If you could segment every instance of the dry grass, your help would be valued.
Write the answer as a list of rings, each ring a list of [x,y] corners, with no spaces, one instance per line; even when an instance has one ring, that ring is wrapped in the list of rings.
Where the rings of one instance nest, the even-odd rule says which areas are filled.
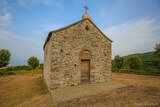
[[[128,87],[113,90],[110,92],[103,92],[97,95],[90,96],[81,98],[79,98],[69,101],[60,103],[58,107],[159,107],[160,105],[160,76],[153,76],[139,75],[119,73],[113,73],[113,80],[118,82],[123,83],[128,85]],[[31,75],[22,75],[12,76],[0,77],[0,107],[50,107],[51,103],[51,98],[47,90],[45,85],[43,83],[42,74],[36,74],[32,77]]]
[[[34,76],[28,75],[22,75],[12,76],[0,77],[0,107],[50,107],[51,103],[51,99],[46,87],[44,83],[43,84],[42,74],[35,74]]]

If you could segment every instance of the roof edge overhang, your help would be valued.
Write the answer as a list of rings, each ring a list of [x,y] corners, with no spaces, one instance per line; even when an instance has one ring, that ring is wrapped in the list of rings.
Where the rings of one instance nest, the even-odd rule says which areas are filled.
[[[85,19],[81,19],[81,20],[69,25],[56,30],[51,31],[49,32],[44,44],[43,49],[44,50],[47,43],[50,39],[52,35],[52,33],[56,33],[57,32],[65,29],[75,25],[86,20],[89,20],[100,32],[103,36],[111,42],[114,42],[106,36],[96,25],[92,22],[93,21],[88,18]]]

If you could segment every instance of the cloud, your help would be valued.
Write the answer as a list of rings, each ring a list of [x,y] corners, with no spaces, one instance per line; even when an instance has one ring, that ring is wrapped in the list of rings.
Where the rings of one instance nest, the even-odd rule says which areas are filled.
[[[102,8],[104,9],[101,9],[101,11],[99,13],[101,17],[106,17],[107,14],[106,9]]]
[[[29,7],[36,5],[42,2],[42,0],[17,0],[18,4],[21,6],[25,7],[29,9]]]
[[[53,4],[57,5],[58,4],[58,0],[42,0],[41,2],[47,5],[53,5]]]
[[[106,35],[108,34],[110,38],[114,41],[113,44],[113,57],[116,55],[126,55],[136,53],[140,53],[144,52],[153,51],[154,49],[155,44],[160,42],[160,17],[156,17],[156,18],[149,19],[145,19],[136,21],[129,22],[119,25],[107,28],[103,31],[107,34]]]
[[[7,13],[11,11],[12,10],[13,10],[11,6],[10,6],[6,0],[0,0],[0,14],[5,13]]]
[[[31,10],[32,7],[36,5],[42,4],[47,5],[49,5],[54,6],[52,5],[57,6],[58,6],[58,7],[62,5],[62,1],[60,0],[17,0],[17,1],[19,5],[24,7],[30,10]]]
[[[46,27],[42,29],[36,30],[34,33],[37,35],[44,36],[48,35],[49,32],[57,29],[63,27],[59,25],[53,25],[55,26]]]
[[[0,26],[5,26],[9,24],[11,20],[11,14],[9,13],[7,13],[3,15],[0,15]]]
[[[1,27],[6,27],[11,21],[12,17],[11,12],[13,9],[12,10],[11,5],[10,7],[6,0],[0,0],[0,27],[3,28]]]
[[[43,61],[43,41],[30,40],[25,38],[18,37],[11,33],[4,30],[0,30],[0,49],[6,49],[10,50],[11,54],[11,60],[10,65],[16,65],[27,64],[27,59],[31,56],[35,56],[39,58],[42,63]]]

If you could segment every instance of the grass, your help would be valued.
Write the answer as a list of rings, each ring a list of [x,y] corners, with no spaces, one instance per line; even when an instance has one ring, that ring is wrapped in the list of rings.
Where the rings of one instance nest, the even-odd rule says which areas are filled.
[[[0,77],[0,107],[50,107],[51,103],[51,98],[47,88],[43,81],[43,79],[42,74],[37,74],[33,75],[18,75],[8,76]],[[26,74],[32,74],[30,73],[26,72],[28,73]],[[25,73],[21,73],[19,74],[23,74]]]
[[[20,71],[12,71],[13,73],[18,74],[31,74],[31,71],[29,70],[22,70]]]
[[[112,71],[115,72],[128,73],[136,74],[147,75],[151,75],[160,76],[160,69],[155,69],[151,68],[153,69],[148,71],[147,70],[139,69],[140,70],[127,69],[123,68],[119,70],[115,68],[112,68]]]
[[[15,71],[0,71],[3,72],[2,75],[0,75],[1,76],[16,75],[23,75],[30,74],[31,76],[32,72],[31,70],[19,70]],[[41,74],[43,72],[42,69],[36,69],[34,72],[34,74]]]
[[[32,74],[32,71],[30,70],[22,70],[18,71],[11,71],[16,74],[22,74],[20,75],[27,74]],[[36,69],[34,72],[34,74],[41,74],[42,72],[42,70],[40,69]]]
[[[116,89],[109,92],[105,92],[105,91],[99,94],[91,96],[85,96],[81,98],[75,99],[65,102],[61,102],[58,107],[106,107],[106,105],[109,107],[135,107],[139,106],[136,104],[142,104],[142,106],[151,106],[148,104],[156,104],[152,106],[154,107],[158,107],[160,103],[160,76],[139,75],[120,73],[113,73],[112,76],[112,80],[115,81],[128,85],[128,87],[120,89]],[[52,100],[46,86],[43,81],[43,77],[41,73],[37,74],[32,75],[34,76],[28,75],[32,73],[27,73],[27,75],[15,75],[10,76],[0,77],[0,107],[50,107],[52,103],[51,104]],[[149,105],[144,105],[147,104]]]

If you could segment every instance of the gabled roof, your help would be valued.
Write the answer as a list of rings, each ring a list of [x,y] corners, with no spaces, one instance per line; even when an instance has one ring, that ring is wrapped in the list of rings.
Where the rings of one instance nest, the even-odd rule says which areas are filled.
[[[65,29],[66,29],[77,24],[86,20],[89,20],[99,31],[105,38],[111,42],[114,42],[106,36],[93,22],[88,18],[84,19],[83,19],[74,23],[69,25],[53,31],[50,31],[48,35],[46,40],[45,41],[43,48],[44,50],[45,46],[51,37],[53,32],[54,33]]]

